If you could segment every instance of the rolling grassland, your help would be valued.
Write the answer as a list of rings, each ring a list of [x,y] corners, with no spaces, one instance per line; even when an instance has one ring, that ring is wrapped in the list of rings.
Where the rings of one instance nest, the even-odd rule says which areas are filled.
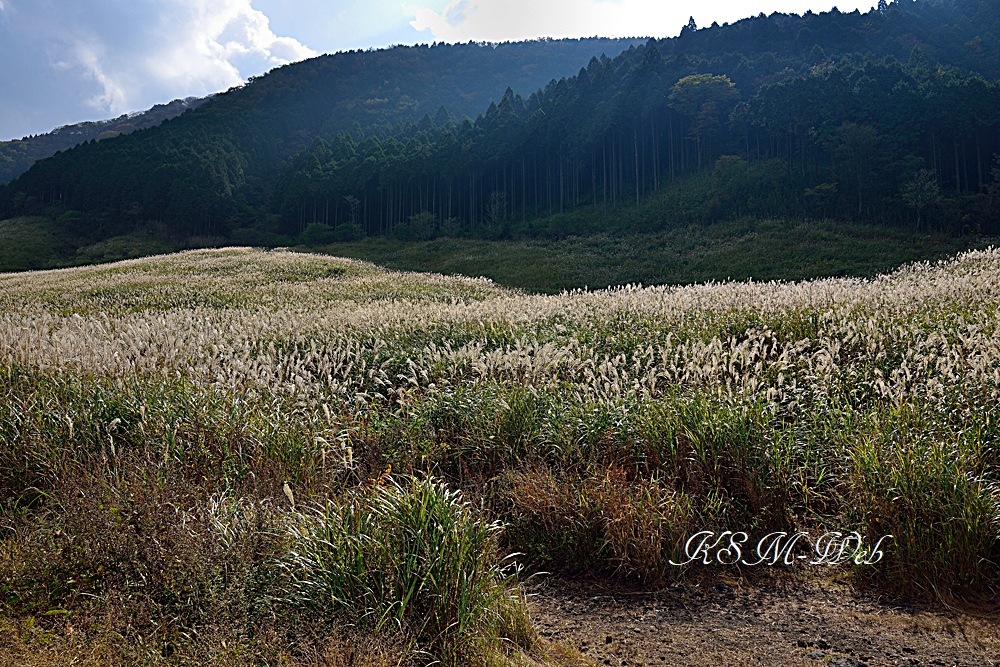
[[[872,279],[842,278],[795,283],[744,282],[529,295],[483,280],[390,272],[363,262],[287,252],[228,249],[187,252],[108,265],[0,276],[0,654],[23,664],[182,664],[393,664],[439,660],[444,664],[575,664],[572,653],[535,636],[518,583],[538,570],[622,576],[655,587],[706,569],[704,565],[673,566],[696,531],[857,531],[869,541],[892,534],[877,564],[840,566],[857,587],[916,598],[995,598],[1000,579],[1000,250],[974,251],[940,263],[912,265]]]

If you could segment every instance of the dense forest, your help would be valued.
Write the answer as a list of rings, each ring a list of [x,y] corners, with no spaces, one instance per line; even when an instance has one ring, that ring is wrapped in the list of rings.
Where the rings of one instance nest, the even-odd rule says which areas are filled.
[[[617,208],[635,205],[654,192],[668,199],[662,217],[644,224],[655,226],[742,217],[830,218],[960,233],[1000,233],[1000,43],[1000,5],[984,0],[899,0],[868,12],[762,16],[699,30],[693,21],[675,38],[624,43],[594,40],[416,47],[338,54],[280,68],[157,128],[77,148],[40,162],[0,193],[3,216],[43,214],[100,238],[150,226],[177,237],[204,236],[267,244],[298,240],[313,244],[381,234],[412,240],[441,236],[567,235],[602,231],[598,215],[593,228],[568,227],[559,214],[581,207]],[[536,90],[537,73],[559,60],[584,66]]]
[[[157,126],[164,121],[177,116],[204,103],[208,98],[187,97],[164,104],[158,104],[143,112],[122,115],[114,119],[99,121],[90,121],[59,127],[45,134],[28,136],[18,139],[0,142],[0,184],[8,182],[27,171],[37,161],[91,140],[102,140]]]
[[[510,92],[475,123],[433,125],[433,120],[384,139],[374,134],[357,141],[347,134],[328,142],[320,138],[290,161],[275,189],[273,209],[280,212],[285,234],[322,233],[336,239],[343,224],[351,235],[397,234],[414,241],[438,234],[562,233],[593,230],[565,230],[549,217],[581,205],[616,207],[639,202],[646,194],[683,179],[686,196],[700,198],[695,207],[676,206],[669,215],[691,221],[738,217],[844,217],[862,221],[996,233],[1000,144],[1000,87],[980,79],[900,63],[892,59],[837,65],[823,62],[806,75],[764,86],[745,103],[733,82],[725,75],[685,74],[686,63],[664,62],[655,41],[614,61],[596,59],[572,81],[563,82],[525,100]],[[698,183],[690,177],[701,172],[710,176]],[[678,78],[665,92],[662,80]],[[610,114],[602,100],[616,100]]]
[[[99,142],[92,141],[42,161],[4,192],[0,206],[8,214],[51,212],[54,204],[71,213],[72,223],[98,237],[121,233],[153,221],[164,221],[172,234],[221,234],[265,212],[271,183],[284,161],[318,135],[382,124],[390,127],[416,120],[446,103],[459,116],[477,114],[510,85],[530,91],[573,71],[595,53],[616,52],[642,41],[595,38],[583,40],[545,40],[497,45],[473,44],[409,47],[340,53],[282,67],[219,95],[197,109],[146,131]]]

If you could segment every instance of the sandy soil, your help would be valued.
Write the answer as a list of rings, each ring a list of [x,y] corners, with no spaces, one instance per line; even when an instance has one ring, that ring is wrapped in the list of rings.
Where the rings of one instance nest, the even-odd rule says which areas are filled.
[[[596,665],[738,666],[749,665],[824,667],[873,667],[885,665],[938,665],[950,667],[1000,667],[1000,605],[961,610],[941,604],[920,607],[858,594],[850,584],[833,576],[809,579],[781,575],[762,580],[707,580],[650,591],[608,582],[547,578],[534,587],[530,603],[536,626],[543,637],[578,651],[582,658]]]

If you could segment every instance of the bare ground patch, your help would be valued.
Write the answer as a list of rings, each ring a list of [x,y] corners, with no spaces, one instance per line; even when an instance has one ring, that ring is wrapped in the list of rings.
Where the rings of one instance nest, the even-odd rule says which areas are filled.
[[[595,665],[666,665],[678,667],[776,665],[811,667],[850,667],[894,665],[941,665],[949,667],[1000,667],[1000,607],[959,610],[942,605],[923,607],[861,595],[848,583],[833,576],[806,580],[782,576],[758,580],[695,581],[652,591],[606,580],[570,580],[551,577],[536,586],[530,608],[540,634],[552,641],[564,643]]]

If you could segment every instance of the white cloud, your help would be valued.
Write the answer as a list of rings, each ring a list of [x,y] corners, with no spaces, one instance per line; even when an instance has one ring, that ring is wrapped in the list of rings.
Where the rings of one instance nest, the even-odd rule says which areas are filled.
[[[318,54],[292,37],[277,36],[270,28],[267,16],[252,7],[251,0],[133,0],[125,4],[119,0],[92,0],[84,4],[74,0],[0,0],[10,29],[45,45],[51,67],[63,71],[78,71],[98,87],[86,102],[101,112],[119,114],[178,97],[209,94],[243,82],[243,68],[248,75]]]
[[[182,6],[187,6],[187,20],[189,30],[184,41],[191,43],[200,49],[204,48],[214,57],[228,59],[236,56],[257,55],[263,57],[270,64],[279,65],[313,56],[317,53],[290,37],[279,37],[271,31],[268,18],[260,11],[253,8],[250,0],[174,0]]]
[[[714,22],[732,22],[760,12],[770,13],[775,11],[802,13],[807,10],[826,11],[836,4],[843,11],[853,11],[856,7],[866,12],[873,4],[872,0],[839,2],[832,0],[761,0],[752,4],[742,0],[704,0],[696,4],[666,0],[454,0],[440,12],[428,6],[415,7],[410,25],[418,31],[427,31],[435,40],[448,42],[521,40],[539,37],[636,36],[668,37],[677,35],[692,14],[699,25],[706,26]]]
[[[400,42],[414,42],[422,37],[407,24],[413,17],[413,11],[403,5],[414,0],[254,0],[254,6],[264,12],[270,20],[272,28],[281,33],[291,35],[319,50],[330,52],[347,49],[377,47]],[[441,9],[447,4],[448,0],[416,0],[420,6]]]
[[[101,86],[102,92],[88,100],[89,104],[99,109],[106,109],[117,113],[127,110],[128,99],[127,92],[120,83],[105,73],[101,64],[100,47],[84,42],[77,42],[76,47],[76,57],[78,65]]]
[[[279,37],[270,29],[268,17],[252,7],[250,0],[173,0],[177,10],[163,13],[157,33],[159,47],[151,49],[143,59],[144,68],[162,84],[199,95],[239,84],[244,78],[240,71],[240,62],[252,61],[255,74],[262,64],[265,69],[312,57],[318,54],[292,37]]]
[[[0,0],[0,140],[47,131],[58,125],[102,118],[190,95],[204,95],[223,90],[276,66],[316,55],[312,48],[325,51],[431,41],[501,41],[539,37],[626,36],[675,36],[692,13],[700,26],[737,20],[756,13],[826,11],[836,3],[842,11],[866,10],[878,0],[709,0],[683,3],[678,0]]]

